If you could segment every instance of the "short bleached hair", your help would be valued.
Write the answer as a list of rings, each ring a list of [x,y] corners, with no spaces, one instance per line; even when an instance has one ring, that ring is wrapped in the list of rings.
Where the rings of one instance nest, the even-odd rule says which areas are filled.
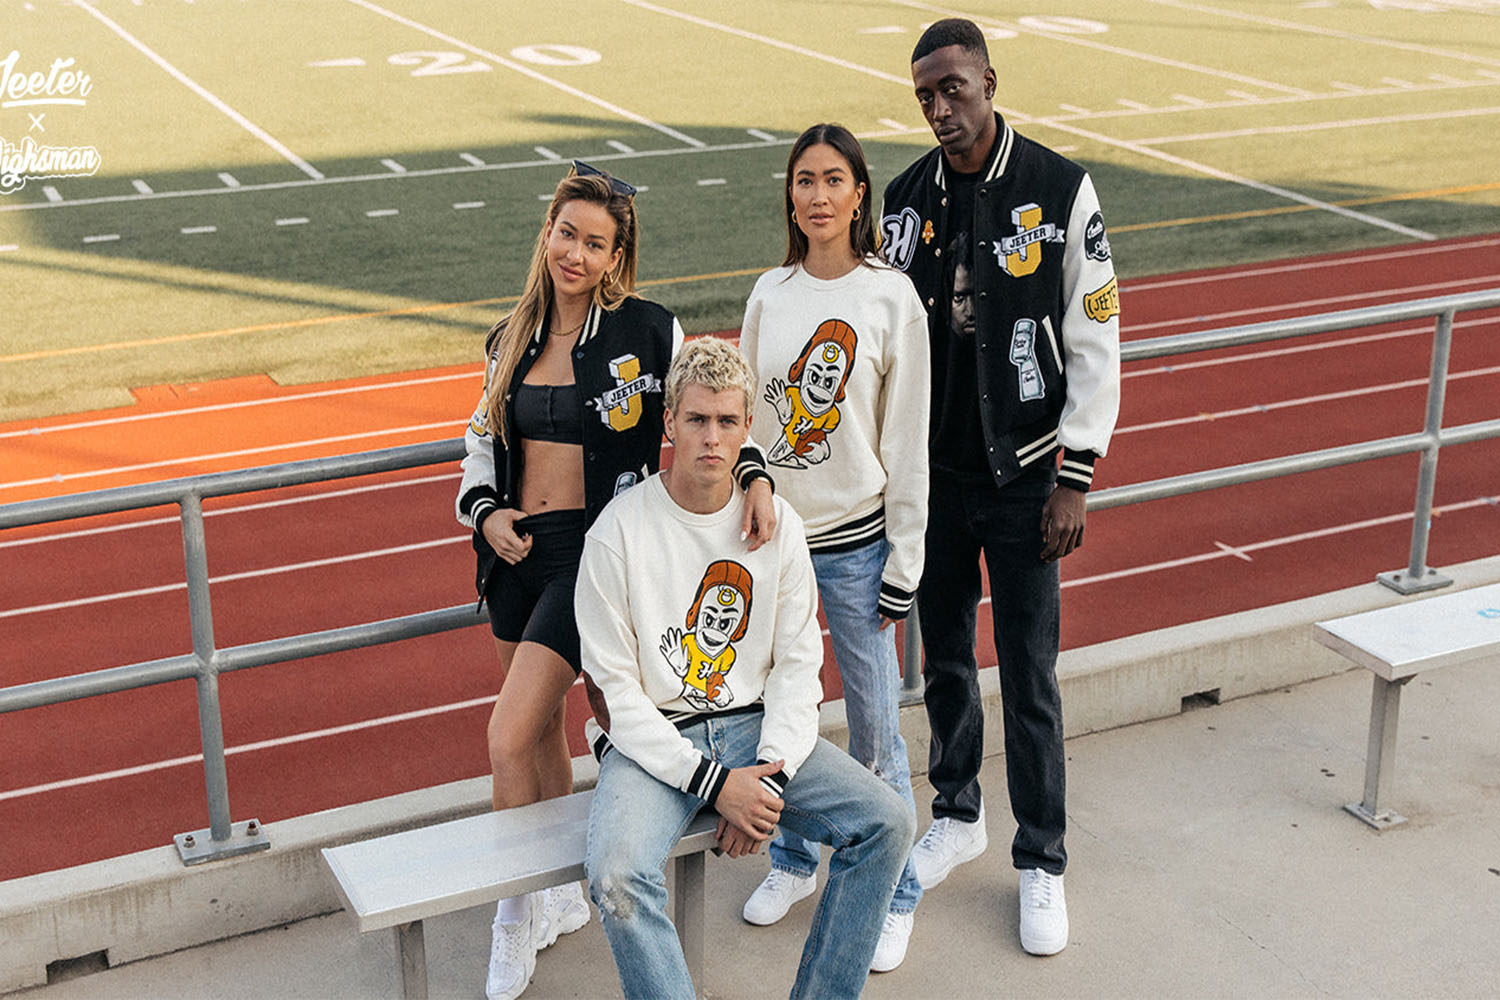
[[[750,412],[754,389],[754,379],[748,363],[737,347],[725,340],[712,336],[703,336],[686,343],[672,361],[666,377],[665,394],[665,407],[675,412],[684,391],[691,385],[702,385],[714,393],[738,388],[744,395],[746,415]]]

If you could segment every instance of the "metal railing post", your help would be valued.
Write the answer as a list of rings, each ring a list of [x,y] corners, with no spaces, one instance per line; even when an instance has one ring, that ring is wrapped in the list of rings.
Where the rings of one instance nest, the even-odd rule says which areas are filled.
[[[196,492],[186,492],[180,500],[185,569],[196,674],[196,685],[205,786],[209,810],[210,828],[174,836],[183,864],[192,864],[270,847],[257,819],[246,822],[236,831],[230,812],[224,738],[219,693],[217,657],[214,640],[204,526],[201,498]]]
[[[901,661],[902,665],[902,684],[900,694],[900,704],[905,705],[922,703],[924,695],[924,688],[922,676],[922,652],[921,629],[917,608],[913,605],[905,621]]]
[[[1428,442],[1422,452],[1415,502],[1409,561],[1407,569],[1378,574],[1380,582],[1402,594],[1410,594],[1439,588],[1452,584],[1452,579],[1427,567],[1426,562],[1443,417],[1454,314],[1451,309],[1438,314],[1433,344],[1424,429]]]

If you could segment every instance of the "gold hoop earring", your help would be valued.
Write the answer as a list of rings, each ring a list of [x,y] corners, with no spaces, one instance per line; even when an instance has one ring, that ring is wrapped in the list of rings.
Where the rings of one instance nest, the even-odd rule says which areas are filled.
[[[861,210],[857,205],[853,213],[853,220],[858,221],[861,217]]]
[[[792,222],[795,223],[797,222],[797,216],[795,210],[793,210],[790,217]]]

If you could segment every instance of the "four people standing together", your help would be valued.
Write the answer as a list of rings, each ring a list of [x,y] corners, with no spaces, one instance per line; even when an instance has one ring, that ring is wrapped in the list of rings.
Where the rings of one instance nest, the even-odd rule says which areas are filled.
[[[770,847],[771,872],[743,906],[747,922],[768,925],[816,890],[817,842],[835,848],[793,995],[858,995],[867,973],[900,965],[921,895],[987,846],[979,775],[984,727],[974,651],[982,556],[990,579],[1024,949],[1050,955],[1066,946],[1063,732],[1057,680],[1059,560],[1082,542],[1085,494],[1113,429],[1119,398],[1118,295],[1097,196],[1084,169],[1017,133],[992,108],[996,80],[979,28],[954,18],[930,26],[912,54],[916,98],[940,145],[886,186],[877,242],[873,188],[858,141],[839,125],[814,125],[794,143],[786,174],[787,258],[759,279],[747,305],[739,353],[720,341],[683,342],[669,312],[635,296],[635,189],[580,163],[552,199],[520,304],[489,334],[486,391],[471,423],[457,514],[475,533],[480,597],[488,604],[504,679],[489,730],[497,809],[570,792],[562,697],[582,670],[595,718],[590,728],[602,765],[590,820],[589,881],[627,996],[693,995],[666,912],[662,864],[671,842],[704,805],[720,812],[720,842],[732,857]],[[514,998],[527,986],[538,949],[589,919],[575,886],[502,901],[495,918],[488,996]],[[916,844],[909,763],[897,722],[899,679],[892,626],[916,604],[922,621],[934,823]],[[849,756],[817,739],[819,597],[829,626],[849,723]],[[675,445],[671,468],[655,475],[663,430]]]

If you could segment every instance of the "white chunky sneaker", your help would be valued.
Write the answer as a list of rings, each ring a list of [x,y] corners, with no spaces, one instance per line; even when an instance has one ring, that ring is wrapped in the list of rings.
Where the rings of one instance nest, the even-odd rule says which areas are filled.
[[[540,916],[541,902],[537,894],[526,894],[526,916],[517,923],[501,923],[498,912],[492,926],[492,944],[486,986],[487,1000],[515,1000],[525,990],[535,970],[536,950],[533,939],[533,925]]]
[[[580,883],[569,883],[561,886],[551,887],[542,891],[542,904],[539,908],[541,917],[533,923],[533,941],[538,952],[550,946],[563,934],[572,933],[587,924],[590,918],[589,906],[584,897]]]
[[[1020,926],[1020,937],[1023,949],[1032,955],[1047,956],[1060,952],[1067,945],[1069,929],[1064,892],[1063,876],[1050,874],[1040,869],[1024,869],[1019,872]]]
[[[763,926],[774,924],[785,916],[792,904],[813,894],[816,890],[816,874],[803,877],[774,867],[745,903],[742,913],[744,920],[752,924]]]
[[[913,926],[915,916],[911,913],[900,914],[892,912],[887,912],[870,968],[872,972],[885,972],[893,970],[901,964],[906,954],[909,939]]]
[[[957,865],[978,857],[987,847],[987,835],[984,811],[982,805],[978,820],[970,823],[950,817],[938,817],[912,849],[911,860],[918,880],[924,890],[930,889],[942,882]]]

